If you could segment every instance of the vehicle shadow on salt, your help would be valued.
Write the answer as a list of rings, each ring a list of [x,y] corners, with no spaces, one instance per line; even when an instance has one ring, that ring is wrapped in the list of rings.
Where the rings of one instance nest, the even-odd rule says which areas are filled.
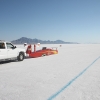
[[[13,60],[8,60],[10,61],[2,61],[1,60],[0,65],[5,64],[7,64],[13,62],[17,62]]]
[[[24,59],[28,60],[26,59],[30,60],[28,59],[35,59],[40,57],[33,58],[35,57],[30,58],[32,57],[28,57]]]
[[[8,60],[6,61],[0,61],[0,65],[5,64],[7,64],[15,62],[20,62],[22,61],[14,60]],[[24,59],[32,59],[28,57],[27,57]]]
[[[20,62],[22,61],[14,60],[10,60],[6,61],[0,61],[0,65],[5,64],[16,62]],[[34,59],[30,57],[25,57],[23,61],[26,59]],[[38,57],[37,56],[37,58],[38,58]]]

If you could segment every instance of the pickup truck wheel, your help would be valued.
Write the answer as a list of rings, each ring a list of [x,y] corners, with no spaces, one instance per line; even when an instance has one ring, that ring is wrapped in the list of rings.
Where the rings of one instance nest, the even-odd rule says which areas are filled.
[[[17,59],[19,61],[23,61],[24,59],[24,54],[23,53],[19,53],[19,55]]]

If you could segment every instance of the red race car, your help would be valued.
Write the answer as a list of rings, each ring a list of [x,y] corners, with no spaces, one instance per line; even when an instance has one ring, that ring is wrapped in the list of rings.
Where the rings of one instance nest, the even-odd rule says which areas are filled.
[[[34,52],[32,52],[32,46],[30,45],[28,45],[26,52],[29,56],[29,57],[34,58],[39,57],[46,56],[54,54],[58,54],[58,51],[56,47],[51,48],[43,47],[42,50],[37,50],[36,52],[36,45],[34,45]]]

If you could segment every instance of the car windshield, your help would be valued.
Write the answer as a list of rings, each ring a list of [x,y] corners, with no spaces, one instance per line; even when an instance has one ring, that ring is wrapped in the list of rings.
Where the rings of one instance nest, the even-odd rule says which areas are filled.
[[[7,47],[7,49],[11,49],[15,47],[10,43],[6,43]]]

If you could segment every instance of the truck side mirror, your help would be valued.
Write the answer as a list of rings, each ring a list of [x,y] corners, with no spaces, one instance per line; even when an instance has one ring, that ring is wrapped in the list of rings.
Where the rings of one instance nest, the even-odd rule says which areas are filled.
[[[15,49],[16,47],[17,46],[13,46],[12,49]]]

